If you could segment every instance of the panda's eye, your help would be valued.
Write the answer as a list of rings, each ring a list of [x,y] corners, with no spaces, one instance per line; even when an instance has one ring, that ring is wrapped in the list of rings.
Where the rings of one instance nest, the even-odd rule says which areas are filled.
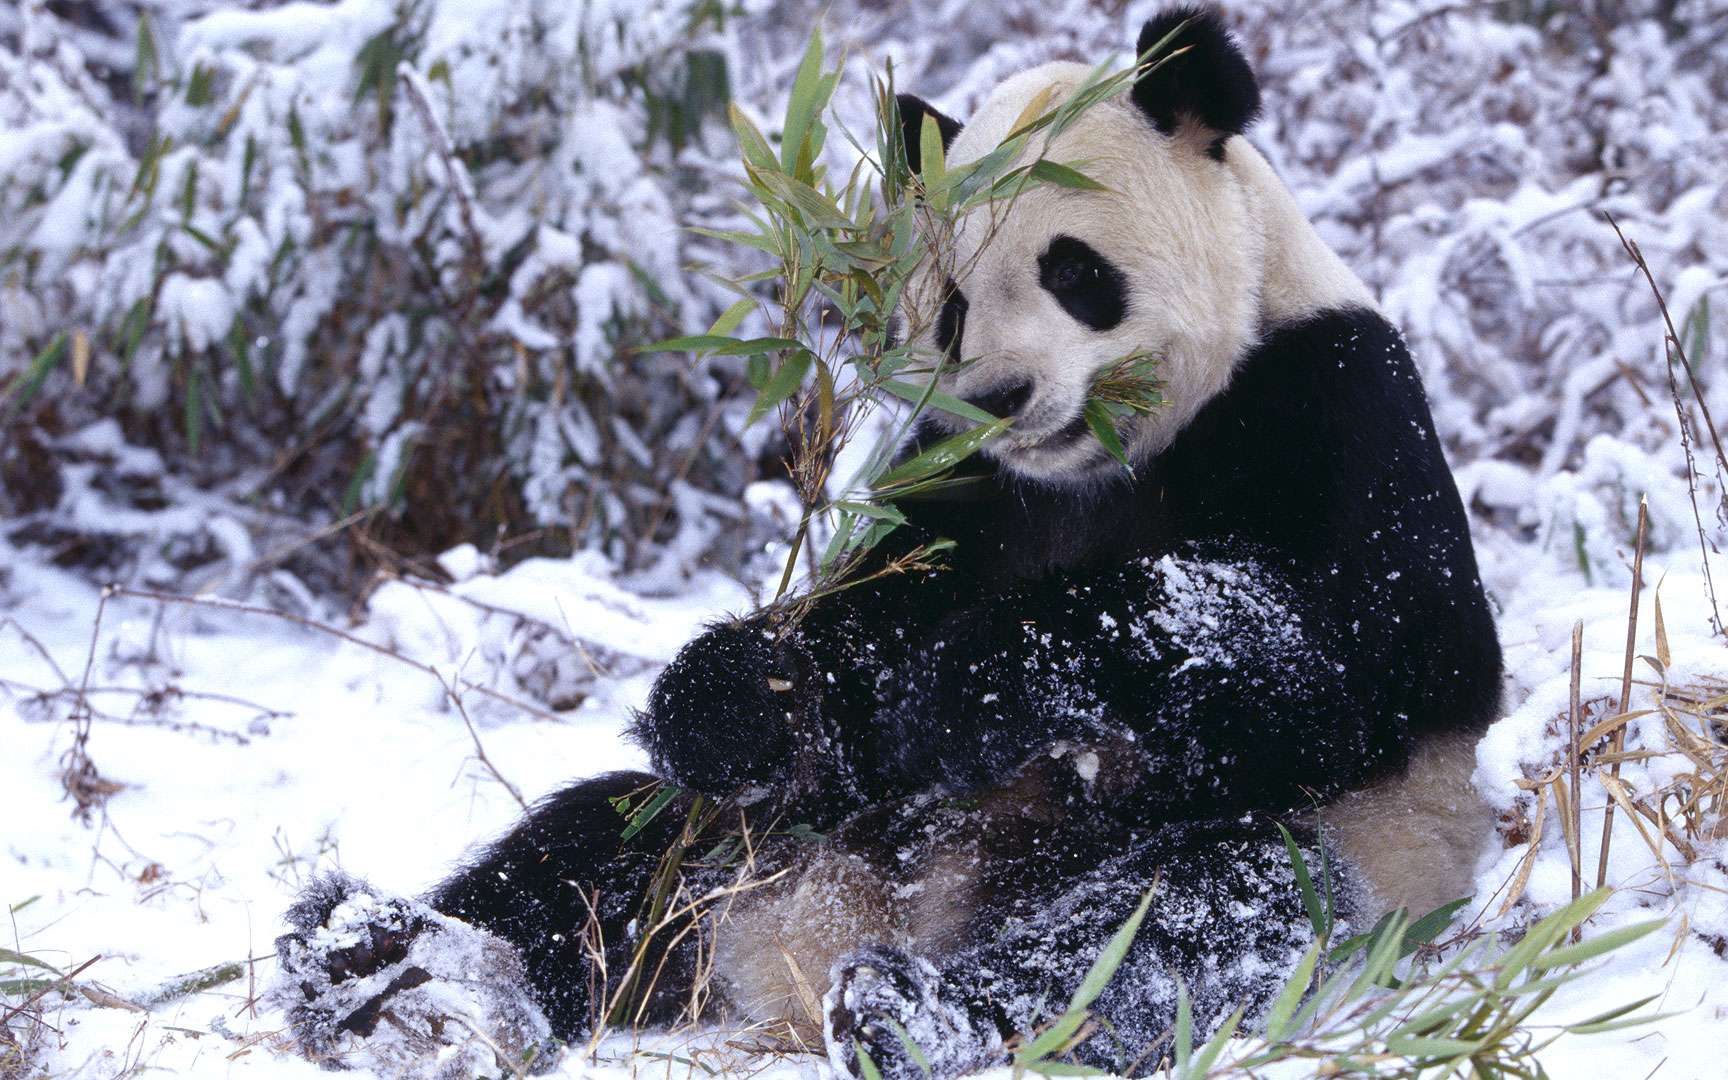
[[[1097,251],[1078,239],[1065,235],[1056,237],[1038,260],[1040,283],[1073,318],[1095,331],[1108,330],[1119,324],[1126,315],[1127,289],[1125,276]]]
[[[951,279],[944,283],[944,301],[939,313],[935,330],[935,340],[938,348],[952,358],[959,359],[964,332],[965,317],[969,306],[965,296]]]

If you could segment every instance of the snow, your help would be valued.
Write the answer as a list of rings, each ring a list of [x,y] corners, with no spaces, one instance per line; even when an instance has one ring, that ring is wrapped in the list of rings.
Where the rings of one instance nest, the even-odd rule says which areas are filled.
[[[133,1001],[193,969],[251,958],[244,979],[138,1013],[56,1000],[49,1060],[57,1075],[96,1075],[124,1059],[195,1076],[216,1069],[260,1076],[313,1074],[285,1048],[275,1007],[246,1001],[274,975],[271,944],[297,891],[317,873],[342,868],[405,896],[432,885],[471,846],[509,826],[521,808],[476,760],[474,742],[437,679],[396,660],[292,623],[216,606],[184,607],[113,597],[23,551],[5,548],[0,593],[0,744],[0,789],[13,809],[0,829],[7,867],[3,900],[16,906],[14,947],[64,968],[100,956],[85,978]],[[393,581],[373,593],[366,620],[351,632],[471,686],[566,704],[554,721],[469,690],[463,698],[492,763],[531,800],[574,777],[643,763],[618,733],[660,664],[708,618],[749,606],[748,593],[719,575],[699,576],[675,599],[632,594],[600,555],[527,561],[501,574],[473,547],[450,551],[441,562],[456,582],[441,590]],[[1728,929],[1722,841],[1670,878],[1619,814],[1608,881],[1619,889],[1592,933],[1661,914],[1670,926],[1555,998],[1552,1016],[1577,1018],[1651,994],[1670,1017],[1652,1028],[1563,1041],[1543,1054],[1553,1075],[1641,1074],[1666,1057],[1664,1076],[1712,1076],[1728,998],[1728,969],[1707,938]],[[1548,722],[1565,707],[1571,623],[1585,620],[1584,696],[1617,693],[1627,603],[1625,570],[1586,587],[1572,546],[1483,528],[1477,541],[1510,669],[1506,716],[1481,744],[1476,784],[1502,807],[1512,806],[1514,781],[1557,748]],[[1660,596],[1673,680],[1728,675],[1728,655],[1712,636],[1698,568],[1680,523],[1656,515],[1652,534],[1673,540],[1649,557],[1638,653],[1655,655],[1653,604]],[[66,695],[44,701],[33,692],[79,685],[99,606],[104,608],[90,679],[95,717],[87,749],[101,775],[123,785],[87,823],[78,821],[57,780],[73,735]],[[1569,898],[1569,864],[1557,830],[1548,829],[1522,904],[1502,919],[1494,916],[1524,849],[1493,847],[1477,881],[1487,926],[1508,928]],[[1531,483],[1532,503],[1590,494],[1577,473]],[[1661,762],[1628,763],[1622,777],[1641,791],[1671,768]],[[1596,852],[1603,804],[1586,792],[1583,850]],[[88,450],[112,444],[118,433],[100,428],[79,437]],[[597,1067],[566,1059],[558,1075],[592,1075]],[[609,1068],[624,1069],[623,1048],[608,1044]],[[599,665],[577,671],[573,651]],[[1648,723],[1633,738],[1660,736]]]

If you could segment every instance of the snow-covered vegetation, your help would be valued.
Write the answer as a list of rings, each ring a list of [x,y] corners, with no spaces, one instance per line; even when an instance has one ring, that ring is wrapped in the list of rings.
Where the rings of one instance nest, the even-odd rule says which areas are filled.
[[[658,669],[709,615],[746,608],[776,582],[799,506],[778,470],[772,425],[745,426],[750,400],[741,362],[634,352],[656,338],[702,331],[735,298],[718,281],[759,267],[698,230],[736,228],[740,193],[727,101],[772,134],[812,26],[848,57],[832,116],[869,146],[872,71],[962,117],[1001,77],[1047,58],[1123,59],[1153,2],[465,0],[25,0],[0,7],[0,680],[0,901],[13,910],[0,961],[0,1076],[110,1075],[139,1069],[312,1073],[283,1047],[281,1015],[258,1003],[281,913],[313,871],[341,866],[407,894],[567,778],[640,762],[617,733]],[[1507,714],[1481,746],[1477,782],[1501,817],[1463,925],[1513,933],[1570,900],[1574,861],[1593,885],[1606,806],[1615,805],[1606,881],[1617,889],[1587,930],[1668,921],[1549,1003],[1556,1024],[1652,996],[1668,1018],[1648,1028],[1562,1040],[1542,1055],[1553,1075],[1718,1076],[1728,1005],[1728,863],[1722,709],[1728,673],[1717,588],[1728,588],[1728,504],[1716,422],[1728,409],[1728,215],[1728,11],[1709,0],[1600,0],[1587,4],[1244,0],[1228,8],[1263,81],[1266,113],[1251,136],[1410,340],[1467,503],[1508,662]],[[719,1032],[606,1044],[599,1065],[567,1057],[567,1072],[757,1068]],[[1577,622],[1586,745],[1576,840],[1567,731]],[[1639,618],[1629,646],[1626,621],[1641,498],[1649,506]],[[1634,240],[1666,302],[1665,312],[1603,215]],[[826,147],[837,172],[857,153],[838,135]]]

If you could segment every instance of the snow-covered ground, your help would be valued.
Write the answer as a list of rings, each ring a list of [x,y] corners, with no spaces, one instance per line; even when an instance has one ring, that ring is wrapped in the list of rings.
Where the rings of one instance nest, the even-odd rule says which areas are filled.
[[[714,574],[694,577],[669,600],[624,591],[601,560],[531,561],[498,576],[470,549],[443,560],[458,581],[445,592],[394,582],[375,593],[355,636],[399,655],[387,655],[299,623],[222,607],[111,597],[27,551],[0,548],[0,887],[0,900],[13,908],[6,946],[70,971],[96,994],[45,1000],[38,1063],[53,1076],[107,1076],[150,1068],[181,1074],[314,1075],[285,1043],[281,1014],[254,1002],[276,971],[272,945],[285,908],[313,872],[339,866],[396,893],[413,893],[437,880],[469,846],[506,828],[521,808],[501,777],[530,800],[574,777],[642,762],[619,730],[658,668],[706,617],[750,606],[747,590]],[[1559,745],[1552,721],[1566,707],[1572,624],[1584,620],[1583,696],[1617,695],[1623,654],[1630,552],[1583,552],[1596,568],[1586,585],[1571,521],[1625,512],[1623,500],[1649,489],[1653,521],[1637,652],[1654,657],[1658,595],[1673,683],[1728,676],[1728,651],[1714,638],[1684,489],[1661,462],[1603,437],[1586,455],[1586,467],[1538,482],[1491,464],[1460,469],[1461,487],[1480,504],[1520,507],[1505,526],[1478,528],[1478,546],[1510,667],[1506,715],[1482,744],[1477,782],[1496,805],[1512,807],[1515,777],[1542,772]],[[1608,880],[1619,890],[1590,933],[1662,914],[1669,927],[1617,954],[1593,977],[1567,988],[1537,1020],[1574,1020],[1648,995],[1667,1017],[1649,1028],[1563,1040],[1544,1055],[1554,1076],[1719,1077],[1728,1025],[1728,963],[1716,956],[1728,931],[1728,878],[1723,841],[1699,837],[1689,866],[1670,848],[1665,871],[1621,813]],[[1514,927],[1570,897],[1570,864],[1551,808],[1522,906],[1494,919],[1526,850],[1487,836],[1478,893],[1489,926]],[[88,659],[89,761],[114,790],[82,820],[60,781],[78,730],[71,718]],[[561,1076],[608,1070],[674,1077],[694,1072],[680,1039],[645,1057],[613,1042],[598,1064],[567,1056]],[[585,673],[555,675],[574,690],[555,719],[508,703],[537,677],[531,656],[580,657]],[[139,1010],[191,972],[236,961],[240,977]],[[1593,870],[1604,800],[1601,785],[1585,777],[1585,865]],[[1673,758],[1627,764],[1622,779],[1643,792],[1673,771]],[[1636,722],[1632,745],[1662,745],[1659,720]],[[824,1067],[811,1058],[772,1066],[810,1074]],[[445,685],[456,687],[474,731],[453,706]]]

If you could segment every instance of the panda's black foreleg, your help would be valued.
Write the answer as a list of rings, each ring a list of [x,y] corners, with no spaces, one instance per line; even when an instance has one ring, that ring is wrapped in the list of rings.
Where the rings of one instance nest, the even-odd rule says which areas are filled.
[[[1069,575],[1013,591],[953,615],[886,683],[890,694],[859,739],[866,762],[858,769],[890,793],[943,787],[956,794],[987,790],[1030,759],[1063,743],[1075,749],[1129,744],[1142,780],[1131,803],[1141,819],[1190,818],[1256,810],[1280,811],[1355,786],[1401,765],[1409,753],[1406,719],[1380,701],[1377,688],[1400,678],[1376,643],[1353,633],[1330,612],[1322,586],[1274,561],[1237,553],[1192,550],[1094,573]],[[1106,771],[1122,772],[1124,760],[1103,760]]]
[[[838,1067],[859,1076],[858,1052],[866,1052],[887,1080],[917,1080],[927,1063],[938,1080],[999,1060],[1006,1036],[1034,1033],[1061,1014],[1089,969],[1149,889],[1153,893],[1148,913],[1113,979],[1090,1009],[1102,1023],[1072,1054],[1074,1061],[1126,1075],[1151,1061],[1175,1019],[1178,984],[1187,987],[1198,1033],[1215,1028],[1239,1005],[1252,1017],[1273,999],[1314,935],[1287,852],[1269,820],[1254,818],[1169,825],[1152,831],[1059,885],[1024,889],[1005,877],[993,891],[1003,899],[977,912],[977,924],[993,930],[979,945],[944,959],[938,972],[923,960],[889,949],[868,949],[837,967],[827,1006],[830,1057]],[[1349,867],[1330,856],[1338,917],[1347,925],[1356,892]],[[1308,865],[1320,865],[1312,834],[1301,839]]]

